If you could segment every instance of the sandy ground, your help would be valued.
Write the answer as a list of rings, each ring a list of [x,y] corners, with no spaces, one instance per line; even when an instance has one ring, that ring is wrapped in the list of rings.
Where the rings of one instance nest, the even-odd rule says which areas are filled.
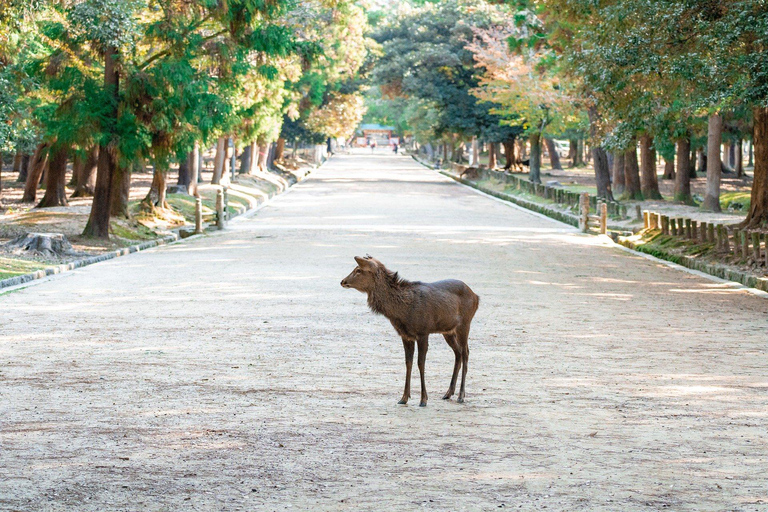
[[[766,355],[768,300],[627,253],[554,222],[481,196],[401,156],[341,155],[251,218],[233,222],[227,232],[99,264],[0,297],[0,508],[4,510],[47,511],[312,510],[487,510],[495,509],[612,511],[657,510],[768,510],[768,359]],[[368,312],[362,295],[338,285],[354,265],[352,256],[369,252],[409,279],[463,278],[483,299],[473,326],[466,403],[439,400],[449,381],[454,357],[441,337],[434,335],[427,360],[428,407],[398,406],[404,375],[402,344],[387,321]]]

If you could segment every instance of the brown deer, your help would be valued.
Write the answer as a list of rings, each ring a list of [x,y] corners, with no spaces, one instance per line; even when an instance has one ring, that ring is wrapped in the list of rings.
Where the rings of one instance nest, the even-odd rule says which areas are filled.
[[[410,384],[415,342],[418,342],[418,365],[421,382],[421,395],[420,406],[426,406],[427,394],[425,383],[425,361],[428,348],[428,336],[434,333],[442,334],[455,355],[455,365],[449,387],[442,399],[450,399],[454,393],[459,369],[463,370],[458,402],[463,404],[465,396],[465,382],[469,354],[468,343],[470,324],[478,308],[479,298],[466,284],[458,280],[444,280],[431,283],[413,282],[400,278],[397,273],[389,270],[379,261],[370,256],[354,258],[358,265],[340,284],[345,288],[352,288],[367,294],[369,307],[373,312],[386,316],[402,339],[405,351],[406,377],[404,392],[399,404],[406,404],[410,396]]]

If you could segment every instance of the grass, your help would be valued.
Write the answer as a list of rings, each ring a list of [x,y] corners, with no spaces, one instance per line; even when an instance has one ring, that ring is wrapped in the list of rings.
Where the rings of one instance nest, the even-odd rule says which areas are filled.
[[[49,266],[39,262],[33,261],[0,257],[0,280],[14,277],[30,273],[39,270],[43,270]]]
[[[720,200],[721,208],[725,211],[732,207],[733,210],[744,212],[748,212],[751,204],[751,192],[745,191],[738,191],[734,192],[721,193]]]

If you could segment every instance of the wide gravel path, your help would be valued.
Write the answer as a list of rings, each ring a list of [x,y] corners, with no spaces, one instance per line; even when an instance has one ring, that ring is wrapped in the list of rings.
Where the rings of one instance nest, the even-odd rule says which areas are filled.
[[[383,154],[339,156],[251,218],[233,222],[226,232],[99,264],[0,296],[0,509],[33,511],[330,510],[488,510],[492,509],[613,511],[656,510],[768,510],[768,300],[619,250],[602,240],[475,193],[405,158]],[[418,374],[414,368],[414,397],[408,406],[397,405],[404,379],[403,345],[386,319],[368,312],[363,294],[340,288],[339,281],[355,266],[353,256],[369,253],[410,279],[461,278],[483,299],[472,328],[466,403],[439,400],[450,379],[454,356],[440,336],[433,336],[426,366],[429,406],[418,408]]]

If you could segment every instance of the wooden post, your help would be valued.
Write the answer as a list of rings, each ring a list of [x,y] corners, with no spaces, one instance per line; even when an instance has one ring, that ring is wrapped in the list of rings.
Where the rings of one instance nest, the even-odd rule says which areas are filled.
[[[218,229],[224,229],[224,204],[223,189],[219,188],[217,191],[216,202],[216,220]]]
[[[765,249],[764,253],[765,259],[765,265],[768,270],[768,234],[766,234],[765,236],[764,234],[765,244]]]
[[[702,222],[700,223],[699,232],[699,239],[702,243],[706,243],[708,241],[707,236],[707,231],[708,227],[706,222]]]
[[[644,229],[649,229],[650,227],[650,212],[646,210],[642,212],[644,224]]]
[[[223,213],[225,222],[229,220],[228,217],[228,187],[223,187]]]
[[[197,197],[195,207],[195,229],[194,234],[203,234],[202,223],[202,198]]]
[[[752,232],[750,233],[753,249],[753,259],[755,264],[760,265],[760,258],[761,254],[760,249],[760,237],[759,233]]]
[[[600,203],[600,233],[604,235],[607,233],[607,211],[608,205],[605,203]]]
[[[687,218],[685,220],[685,237],[688,239],[692,239],[692,223],[691,219]]]
[[[707,237],[708,241],[714,243],[716,242],[715,235],[715,225],[712,223],[708,223],[707,228]],[[717,248],[717,244],[715,247]]]
[[[642,220],[643,219],[641,211],[641,207],[638,203],[638,205],[635,205],[636,219],[638,221]]]
[[[656,212],[653,212],[649,213],[649,228],[653,230],[657,229],[658,227],[658,215]]]
[[[670,218],[668,222],[669,222],[669,234],[673,236],[677,236],[677,219],[675,218]]]
[[[749,258],[749,243],[750,239],[746,230],[741,230],[740,233],[741,252],[742,258],[746,259]]]
[[[739,230],[734,228],[733,231],[733,239],[734,249],[733,247],[734,256],[738,257],[739,255],[740,250],[741,246],[740,239],[740,234]]]
[[[590,209],[589,200],[589,194],[585,192],[580,195],[580,227],[582,232],[587,232],[589,227],[588,225],[589,219],[589,207]]]
[[[661,226],[662,234],[667,235],[671,234],[670,233],[670,220],[668,216],[662,214],[661,219]]]
[[[724,251],[727,243],[727,239],[725,235],[723,226],[719,224],[715,226],[716,234],[716,249],[719,251]]]
[[[730,244],[730,239],[729,241],[730,234],[728,229],[726,226],[722,226],[723,236],[723,250],[728,253],[732,252],[731,251]]]

